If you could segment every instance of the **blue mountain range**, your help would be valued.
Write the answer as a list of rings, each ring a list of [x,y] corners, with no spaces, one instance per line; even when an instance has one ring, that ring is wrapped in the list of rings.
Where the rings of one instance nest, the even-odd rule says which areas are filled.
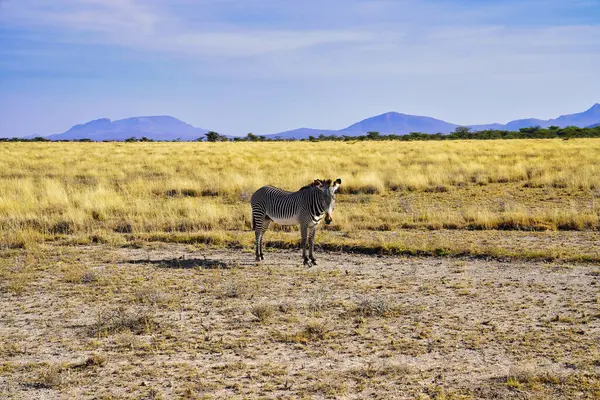
[[[122,141],[132,137],[140,138],[144,137],[154,140],[165,140],[170,141],[174,140],[191,141],[203,137],[208,130],[195,127],[170,116],[147,116],[143,117],[135,117],[113,121],[107,118],[100,119],[91,121],[84,124],[76,125],[64,133],[46,136],[50,140],[59,140],[90,139],[96,141],[109,140]]]
[[[90,139],[95,141],[110,140],[121,141],[131,137],[170,141],[174,140],[189,141],[203,137],[209,130],[198,128],[170,116],[147,116],[145,117],[135,117],[114,121],[105,118],[92,121],[80,125],[76,125],[64,133],[45,136],[52,140]],[[360,136],[372,131],[382,134],[396,134],[401,135],[413,132],[446,134],[455,130],[459,125],[426,116],[419,116],[392,112],[388,112],[358,122],[340,130],[331,130],[304,128],[264,136],[270,138],[293,139],[304,139],[312,136],[317,137],[322,134],[327,136],[331,135],[342,136]],[[554,119],[545,120],[537,119],[522,119],[511,121],[506,124],[469,125],[472,131],[491,129],[517,131],[521,128],[539,126],[543,128],[551,126],[565,127],[570,126],[587,127],[600,125],[600,104],[596,103],[586,111],[579,113],[560,116]]]

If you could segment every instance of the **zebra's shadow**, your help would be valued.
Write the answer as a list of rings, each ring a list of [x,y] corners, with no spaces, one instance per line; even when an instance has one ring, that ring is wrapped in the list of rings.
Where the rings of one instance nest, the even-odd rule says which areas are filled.
[[[185,258],[171,258],[169,259],[164,259],[154,260],[144,259],[128,260],[127,263],[132,264],[148,264],[157,266],[158,268],[173,269],[228,269],[232,267],[231,265],[221,260],[205,258],[193,258],[189,259]]]

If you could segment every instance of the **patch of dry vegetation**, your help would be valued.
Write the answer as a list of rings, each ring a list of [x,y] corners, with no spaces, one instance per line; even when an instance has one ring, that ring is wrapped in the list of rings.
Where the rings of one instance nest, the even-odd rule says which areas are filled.
[[[597,398],[600,394],[600,354],[596,345],[600,329],[599,267],[590,264],[485,260],[469,258],[391,257],[325,253],[318,267],[307,269],[294,262],[295,252],[280,250],[258,266],[249,252],[238,250],[209,250],[181,244],[150,243],[139,248],[102,246],[69,247],[47,244],[35,250],[16,249],[0,251],[0,277],[10,283],[19,274],[27,275],[24,291],[0,290],[0,398],[212,398],[341,398],[453,399],[496,398]],[[193,260],[219,261],[228,268],[205,268]],[[95,273],[96,280],[83,281],[86,271]]]
[[[600,331],[600,269],[577,261],[600,261],[600,139],[458,142],[232,143],[0,143],[0,398],[410,398],[433,399],[498,398],[600,398],[600,354],[596,347]],[[267,183],[294,190],[319,176],[343,177],[334,223],[319,232],[317,242],[321,252],[319,267],[306,269],[298,265],[298,230],[276,228],[268,233],[265,263],[253,262],[248,200],[253,190]],[[419,257],[449,255],[472,258]]]
[[[327,228],[329,241],[343,247],[351,237],[360,238],[366,232],[392,232],[409,229],[441,230],[599,231],[600,222],[600,139],[563,140],[420,142],[212,143],[0,143],[0,246],[7,248],[31,247],[45,240],[68,237],[79,243],[125,244],[133,238],[144,241],[161,240],[169,236],[219,246],[228,245],[251,246],[252,236],[238,234],[250,230],[249,196],[259,187],[268,184],[294,191],[319,176],[343,178],[334,224]]]
[[[142,308],[133,308],[129,309],[124,307],[117,307],[119,308],[104,310],[98,312],[96,319],[89,329],[90,336],[105,336],[116,333],[125,332],[130,332],[135,334],[148,333],[156,329],[157,325],[150,310]]]

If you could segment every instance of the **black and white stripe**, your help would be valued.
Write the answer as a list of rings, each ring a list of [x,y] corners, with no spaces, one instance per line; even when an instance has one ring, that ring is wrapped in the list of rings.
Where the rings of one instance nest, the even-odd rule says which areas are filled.
[[[309,259],[306,255],[306,246],[308,238],[310,261],[317,263],[313,255],[314,245],[314,237],[317,226],[323,219],[327,211],[331,209],[335,199],[335,192],[337,185],[331,188],[328,184],[319,186],[311,185],[303,188],[296,192],[290,192],[271,186],[264,186],[256,191],[251,198],[253,228],[256,236],[256,260],[263,260],[262,241],[264,234],[272,222],[282,225],[300,225],[304,263],[307,264]]]

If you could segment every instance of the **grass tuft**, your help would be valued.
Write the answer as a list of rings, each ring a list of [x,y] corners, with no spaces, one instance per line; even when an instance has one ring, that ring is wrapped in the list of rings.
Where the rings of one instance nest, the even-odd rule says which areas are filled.
[[[392,311],[392,307],[386,299],[374,297],[363,297],[355,306],[353,311],[357,315],[365,317],[369,317],[374,316],[379,317],[383,317],[387,315]]]
[[[136,335],[150,333],[157,330],[159,325],[155,320],[154,314],[149,310],[145,308],[127,308],[122,306],[114,309],[99,311],[93,324],[89,327],[88,332],[90,336],[101,337],[123,332],[130,332]]]
[[[258,319],[259,322],[264,323],[272,317],[274,313],[274,306],[267,304],[256,304],[251,307],[251,314]]]

